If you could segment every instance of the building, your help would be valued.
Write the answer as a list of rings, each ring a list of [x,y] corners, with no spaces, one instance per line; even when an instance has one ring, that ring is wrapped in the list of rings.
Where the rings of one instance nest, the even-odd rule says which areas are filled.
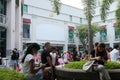
[[[74,33],[76,33],[75,31],[76,25],[86,23],[86,22],[83,10],[66,5],[62,4],[61,10],[60,11],[60,15],[55,15],[57,14],[53,12],[53,8],[50,1],[48,0],[26,0],[24,1],[24,5],[23,26],[23,44],[35,42],[39,43],[40,45],[44,45],[45,42],[49,42],[53,45],[51,46],[55,46],[59,48],[59,50],[66,50],[64,51],[70,50],[74,47],[78,47],[77,48],[81,45],[79,45],[79,40]]]
[[[48,0],[29,0],[25,0],[24,2],[24,6],[23,25],[23,44],[36,42],[40,44],[40,45],[44,45],[45,42],[51,42],[53,47],[54,46],[55,46],[62,50],[66,50],[64,51],[70,50],[74,47],[76,46],[79,50],[80,44],[78,37],[75,34],[75,26],[79,24],[85,24],[86,22],[85,16],[83,10],[66,5],[62,4],[62,7],[60,11],[60,15],[56,15],[53,11],[53,7],[51,6],[51,2]],[[100,10],[101,0],[97,0],[96,3],[97,6],[95,10],[96,12],[92,22],[97,24],[103,29],[102,31],[97,33],[95,39],[94,37],[94,42],[103,42],[105,43],[107,47],[113,47],[114,44],[120,44],[120,28],[116,27],[115,26],[115,13],[117,2],[114,2],[111,6],[109,11],[108,12],[107,16],[108,16],[105,23],[102,22],[100,16]]]
[[[21,15],[22,17],[21,12],[22,14],[21,10],[22,0],[0,0],[0,52],[2,57],[6,57],[6,55],[10,54],[11,50],[16,47],[18,50],[22,50],[22,33],[21,22],[22,18]]]
[[[120,46],[120,28],[118,27],[116,27],[115,13],[117,6],[118,1],[115,1],[112,5],[111,3],[110,10],[108,12],[106,21],[104,24],[101,20],[100,13],[100,9],[101,1],[103,0],[97,0],[97,6],[95,15],[92,22],[97,24],[100,25],[101,29],[102,27],[103,29],[99,34],[98,32],[94,40],[95,41],[100,42],[98,41],[103,42],[105,43],[107,47],[113,47],[114,44],[119,44]]]

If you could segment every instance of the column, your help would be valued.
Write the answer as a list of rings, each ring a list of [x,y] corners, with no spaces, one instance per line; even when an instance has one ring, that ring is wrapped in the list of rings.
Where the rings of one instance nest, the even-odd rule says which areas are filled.
[[[10,52],[15,46],[15,0],[7,0],[7,45],[6,43],[7,47],[7,54],[8,56]]]
[[[22,22],[21,9],[21,0],[17,0],[19,1],[19,5],[16,5],[16,10],[15,8],[16,12],[15,10],[16,14],[15,17],[16,15],[15,20],[15,39],[16,39],[15,43],[15,47],[20,51],[22,51]]]

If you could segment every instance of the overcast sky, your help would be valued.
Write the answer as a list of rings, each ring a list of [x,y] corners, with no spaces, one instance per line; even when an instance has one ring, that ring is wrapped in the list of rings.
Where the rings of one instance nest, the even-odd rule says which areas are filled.
[[[81,1],[82,0],[61,0],[62,3],[75,7],[82,9],[83,7]]]

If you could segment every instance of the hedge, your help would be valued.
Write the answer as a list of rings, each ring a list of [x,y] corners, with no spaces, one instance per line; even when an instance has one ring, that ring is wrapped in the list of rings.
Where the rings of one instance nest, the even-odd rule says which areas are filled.
[[[23,73],[20,73],[16,71],[12,70],[11,70],[0,68],[0,80],[27,80],[27,79]]]
[[[83,65],[88,61],[84,60],[83,61],[71,62],[69,64],[65,64],[64,68],[65,66],[65,68],[78,69],[82,69]],[[108,62],[105,64],[105,68],[108,69],[120,69],[120,63],[116,62]]]

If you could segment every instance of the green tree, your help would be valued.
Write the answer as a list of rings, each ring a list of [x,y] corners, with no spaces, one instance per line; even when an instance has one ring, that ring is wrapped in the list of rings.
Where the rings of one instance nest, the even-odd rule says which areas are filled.
[[[82,44],[84,49],[87,49],[87,46],[86,46],[88,43],[88,25],[86,24],[82,24],[84,25],[78,25],[76,29],[77,30],[79,39]],[[95,37],[95,34],[101,30],[101,29],[98,25],[94,24],[90,25],[93,27],[91,27],[92,29],[92,34],[93,34],[91,38],[92,38],[93,41],[93,37]]]
[[[84,12],[87,20],[88,26],[88,48],[89,54],[93,48],[93,44],[92,35],[93,37],[92,31],[93,33],[91,23],[93,17],[95,13],[96,1],[97,0],[82,0],[84,7]]]
[[[61,14],[60,13],[61,4],[60,0],[48,0],[51,1],[53,7],[53,11],[58,14],[57,15]]]
[[[120,0],[102,0],[102,3],[100,11],[101,11],[101,18],[104,23],[106,21],[107,13],[110,8],[110,5],[115,1],[119,2],[118,3],[117,9],[116,12],[116,21],[120,27]]]

